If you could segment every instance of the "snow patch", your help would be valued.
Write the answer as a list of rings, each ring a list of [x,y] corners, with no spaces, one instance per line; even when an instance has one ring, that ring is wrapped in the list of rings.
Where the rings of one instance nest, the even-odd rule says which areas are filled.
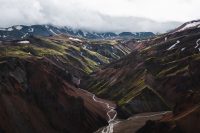
[[[21,30],[23,27],[19,25],[14,27],[18,30]]]
[[[199,45],[200,40],[199,38],[196,42],[196,44],[195,49],[199,47],[200,43]]]
[[[86,37],[88,33],[85,31],[83,31],[83,35]]]
[[[10,31],[13,31],[13,28],[11,27],[6,30]]]
[[[56,31],[61,34],[63,33],[61,31],[57,29]]]
[[[180,50],[183,51],[186,49],[186,48],[185,47]]]
[[[180,41],[178,39],[177,42],[167,49],[168,51],[173,49],[176,45],[180,43]]]
[[[190,28],[198,26],[199,29],[200,23],[200,22],[192,22],[187,24],[184,26],[184,27],[177,31],[179,31],[179,32]]]
[[[50,27],[47,25],[45,25],[45,28],[48,29]]]
[[[25,34],[21,37],[23,39],[24,38],[29,34],[27,33]]]
[[[136,32],[132,32],[132,34],[136,36],[138,34]]]
[[[51,29],[49,30],[52,34],[57,35],[57,33],[56,33]]]
[[[81,42],[83,41],[77,38],[74,38],[70,37],[69,39],[73,41]]]
[[[27,31],[30,32],[34,32],[34,30],[35,29],[31,28]]]
[[[29,44],[30,42],[26,40],[24,41],[20,41],[16,43],[23,44]]]
[[[166,36],[165,38],[165,42],[166,42],[168,38]]]

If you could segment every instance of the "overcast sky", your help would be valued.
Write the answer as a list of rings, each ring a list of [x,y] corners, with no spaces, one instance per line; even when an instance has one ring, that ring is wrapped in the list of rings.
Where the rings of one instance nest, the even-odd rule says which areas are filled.
[[[78,28],[91,30],[98,31],[114,31],[118,32],[123,31],[144,31],[163,32],[171,29],[181,24],[176,22],[184,22],[200,18],[200,12],[199,14],[200,4],[200,0],[0,0],[0,27],[7,27],[13,25],[26,24],[24,25],[41,24],[51,24],[63,26],[70,26],[74,28]]]

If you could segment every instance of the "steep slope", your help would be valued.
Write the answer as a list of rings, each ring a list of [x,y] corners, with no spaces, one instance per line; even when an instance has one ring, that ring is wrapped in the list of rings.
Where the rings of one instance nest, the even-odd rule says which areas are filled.
[[[120,107],[118,111],[119,115],[123,115],[124,117],[129,116],[135,113],[145,112],[158,111],[167,110],[168,108],[164,100],[150,85],[154,83],[154,80],[152,75],[148,73],[147,69],[145,68],[145,64],[142,60],[141,56],[138,52],[134,52],[125,58],[124,58],[119,61],[114,63],[92,75],[92,77],[86,81],[83,81],[82,84],[83,87],[103,98],[104,98],[116,101]]]
[[[97,130],[98,128],[106,125],[108,119],[108,111],[110,111],[110,107],[114,108],[114,104],[108,107],[107,100],[104,105],[100,102],[96,102],[92,95],[88,95],[85,91],[75,88],[72,84],[78,87],[80,78],[84,77],[88,74],[97,70],[104,65],[119,59],[124,56],[130,53],[130,49],[124,45],[122,41],[118,40],[89,40],[70,36],[61,35],[46,37],[30,37],[24,40],[4,41],[0,43],[0,53],[2,69],[1,78],[2,82],[0,87],[9,92],[9,95],[2,93],[2,106],[5,110],[2,109],[3,114],[14,122],[7,121],[4,123],[0,123],[1,130],[7,132],[32,132],[43,132],[47,131],[48,132],[92,132]],[[32,118],[36,112],[36,118]],[[77,125],[78,128],[74,128],[73,125]],[[61,115],[53,116],[58,113]],[[13,128],[9,130],[8,126]],[[42,117],[42,120],[37,118]],[[35,110],[31,108],[34,106]],[[20,106],[22,103],[23,107]],[[89,128],[91,126],[94,128]]]
[[[96,130],[107,123],[107,109],[105,105],[93,101],[92,97],[88,95],[84,91],[79,89],[72,86],[72,79],[65,71],[60,68],[62,66],[54,64],[46,58],[40,58],[30,57],[26,58],[12,57],[0,57],[0,92],[1,90],[0,99],[0,126],[1,132],[10,132],[14,133],[31,132],[50,132],[54,133],[58,132],[77,133],[87,133],[92,132]]]
[[[44,36],[42,37],[48,36],[57,35],[61,34],[74,36],[83,38],[92,39],[108,39],[119,38],[123,39],[132,38],[136,38],[140,39],[147,38],[155,35],[151,32],[141,32],[131,33],[127,34],[127,32],[125,32],[118,34],[111,32],[100,33],[77,29],[73,29],[69,27],[62,27],[50,25],[34,25],[30,26],[18,25],[17,26],[13,26],[8,28],[0,28],[0,41],[7,40],[25,39],[29,37],[30,36]]]
[[[0,123],[0,132],[48,132],[87,133],[94,132],[99,128],[108,124],[109,119],[113,114],[107,114],[111,109],[115,107],[114,103],[95,97],[93,94],[79,88],[80,77],[81,78],[101,67],[101,66],[118,59],[129,53],[130,50],[126,47],[122,45],[120,41],[112,40],[98,40],[94,41],[61,35],[60,36],[44,37],[31,37],[25,40],[6,41],[0,42],[0,92],[1,90],[0,99],[1,106]]]
[[[199,29],[195,27],[196,28],[191,29],[191,28],[178,32],[172,34],[170,33],[158,36],[154,38],[144,41],[134,41],[132,48],[134,51],[129,55],[107,66],[93,74],[88,78],[82,82],[82,86],[86,89],[94,93],[103,98],[112,100],[117,101],[119,108],[118,112],[125,116],[129,113],[129,116],[135,113],[146,112],[159,111],[166,110],[173,107],[182,95],[186,94],[188,90],[197,91],[199,88],[199,82],[200,72],[198,68],[200,67],[200,56],[199,52],[200,46],[199,42],[200,40],[200,34]]]

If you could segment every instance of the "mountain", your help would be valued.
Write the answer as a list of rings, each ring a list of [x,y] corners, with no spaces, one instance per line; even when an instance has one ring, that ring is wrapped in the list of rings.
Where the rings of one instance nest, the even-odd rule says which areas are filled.
[[[129,49],[122,45],[120,41],[114,40],[96,40],[94,41],[62,35],[56,35],[58,36],[44,37],[30,37],[25,40],[6,41],[0,42],[0,92],[1,90],[0,99],[1,106],[0,113],[0,132],[14,132],[18,133],[25,132],[49,132],[56,133],[60,132],[73,133],[91,133],[95,131],[99,128],[108,124],[108,120],[113,115],[106,113],[111,110],[108,107],[116,105],[112,102],[95,97],[92,93],[86,91],[78,88],[81,77],[85,76],[95,71],[103,65],[118,59],[131,52]]]
[[[45,37],[30,37],[26,40],[22,41],[1,42],[1,50],[0,57],[7,57],[5,56],[12,57],[25,58],[32,57],[43,58],[47,56],[54,60],[53,62],[56,62],[64,66],[68,67],[67,70],[71,71],[79,77],[79,76],[90,73],[96,70],[101,66],[107,64],[111,62],[119,59],[123,56],[129,54],[131,50],[127,47],[123,45],[120,41],[114,40],[105,40],[97,41],[99,40],[94,41],[83,39],[61,35],[57,36]]]
[[[98,101],[103,101],[105,104],[95,101],[94,95],[79,88],[78,87],[81,78],[95,71],[104,65],[119,59],[132,51],[129,48],[122,44],[121,40],[90,40],[72,36],[63,35],[47,36],[45,37],[31,36],[24,39],[10,41],[8,40],[0,42],[0,88],[1,92],[0,97],[1,106],[0,125],[0,132],[53,132],[88,133],[96,131],[100,127],[105,126],[108,122],[107,112],[109,111],[108,104],[114,106],[114,103],[99,98]],[[20,29],[20,27],[16,27],[16,29]],[[5,116],[7,119],[3,120]]]
[[[86,31],[87,30],[78,30],[67,27],[61,27],[50,25],[34,25],[30,26],[16,25],[18,26],[14,26],[7,28],[0,28],[0,40],[14,40],[18,39],[18,40],[27,38],[30,36],[52,36],[60,34],[69,35],[83,38],[92,39],[103,39],[122,38],[134,38],[141,39],[149,37],[154,36],[154,33],[150,32],[142,32],[132,33],[126,34],[126,32],[118,34],[117,33],[109,32],[102,33]]]
[[[162,37],[167,41],[166,37],[167,38],[175,38],[184,40],[182,41],[178,41],[173,45],[166,50],[171,50],[175,52],[182,51],[178,54],[183,58],[172,63],[174,64],[178,64],[178,62],[183,62],[181,63],[187,65],[186,69],[177,69],[178,73],[175,75],[173,74],[174,81],[173,81],[176,85],[175,91],[177,95],[174,98],[173,93],[170,94],[172,99],[174,99],[173,111],[171,114],[167,115],[162,118],[158,120],[153,120],[147,121],[145,125],[137,132],[140,133],[146,133],[146,132],[150,133],[154,132],[155,133],[159,132],[168,133],[198,133],[200,130],[199,126],[200,118],[199,116],[200,112],[200,96],[199,85],[198,80],[199,82],[200,73],[198,69],[200,64],[199,63],[199,56],[200,50],[199,46],[200,40],[200,34],[199,30],[200,26],[200,20],[195,20],[186,23],[172,31]],[[174,69],[169,69],[166,73],[170,74]],[[154,41],[160,41],[160,39],[156,40]],[[171,89],[167,91],[168,94]]]
[[[29,35],[22,39],[21,37],[24,26],[13,27],[12,29],[3,29],[5,33],[13,33],[12,37],[19,35],[19,38],[6,38],[0,42],[0,109],[0,132],[51,132],[55,133],[59,132],[72,133],[113,132],[119,133],[123,132],[127,133],[134,132],[144,133],[149,132],[180,133],[184,132],[189,133],[198,133],[200,120],[199,113],[200,59],[200,39],[199,20],[188,22],[174,30],[164,34],[157,35],[147,39],[129,38],[128,36],[138,35],[133,33],[125,32],[120,34],[115,38],[91,39],[80,36],[81,30],[76,35],[72,35],[73,31],[68,35],[56,33],[55,29],[49,25],[40,27],[36,30],[29,29],[32,33],[37,31],[37,35]],[[107,33],[106,36],[114,36],[114,33]],[[49,33],[42,31],[49,28]]]
[[[156,36],[153,38],[143,41],[137,41],[133,40],[128,42],[127,46],[133,50],[132,53],[116,61],[111,63],[82,80],[82,87],[104,99],[116,101],[117,105],[118,117],[125,118],[129,117],[137,113],[154,112],[167,111],[172,109],[177,110],[174,119],[183,113],[183,118],[192,119],[184,121],[184,125],[186,126],[187,122],[191,122],[196,115],[195,123],[199,123],[199,100],[189,100],[188,102],[190,106],[187,106],[186,102],[189,95],[193,96],[199,93],[200,68],[200,31],[198,25],[196,25],[197,21],[193,21],[189,23],[189,25],[195,23],[195,26],[188,26],[184,24],[183,26],[189,27],[172,33],[172,32]],[[194,115],[190,116],[186,111],[194,112]],[[145,133],[150,130],[151,127],[143,132]],[[179,122],[173,124],[178,127]],[[180,128],[184,129],[183,124]],[[195,99],[199,98],[198,94]],[[188,131],[192,129],[188,127]],[[195,129],[198,129],[197,124]],[[153,133],[156,130],[152,130]],[[171,119],[172,123],[173,119]]]

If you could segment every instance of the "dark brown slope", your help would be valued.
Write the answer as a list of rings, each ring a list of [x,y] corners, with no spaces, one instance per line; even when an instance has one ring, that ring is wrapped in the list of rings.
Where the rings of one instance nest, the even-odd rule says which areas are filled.
[[[180,99],[177,103],[175,107],[172,115],[168,115],[159,120],[155,121],[149,121],[145,124],[146,125],[137,131],[139,133],[182,133],[199,133],[200,131],[200,93],[198,92],[188,92],[188,94],[181,98]]]
[[[44,132],[52,133],[60,132],[71,133],[88,133],[92,132],[96,130],[107,123],[106,119],[106,107],[101,104],[97,103],[92,100],[92,97],[83,91],[69,84],[71,81],[71,77],[68,75],[61,69],[57,66],[53,65],[47,58],[34,58],[32,57],[23,59],[11,57],[0,58],[0,132],[13,133],[37,133],[46,133]]]
[[[143,113],[137,114],[127,119],[120,122],[114,126],[114,132],[112,133],[134,133],[138,131],[141,127],[145,125],[146,121],[150,120],[154,121],[152,120],[158,120],[165,116],[170,114],[172,112],[146,112],[148,113]]]

